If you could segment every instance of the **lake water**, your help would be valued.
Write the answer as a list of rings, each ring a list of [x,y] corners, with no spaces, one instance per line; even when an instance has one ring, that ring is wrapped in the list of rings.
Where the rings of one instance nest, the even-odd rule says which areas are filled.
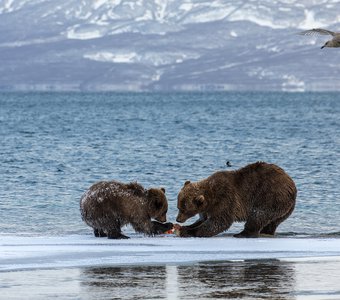
[[[251,261],[227,262],[221,262],[217,264],[203,263],[192,265],[143,266],[121,267],[93,267],[78,269],[62,269],[27,271],[18,272],[0,273],[0,280],[2,280],[1,292],[3,299],[32,299],[36,300],[55,299],[166,299],[172,300],[177,299],[247,299],[292,300],[297,299],[314,300],[331,299],[338,300],[340,295],[339,282],[340,278],[339,273],[333,274],[335,268],[340,268],[340,261],[307,261],[297,262],[273,260],[259,261]],[[331,271],[333,275],[326,280],[324,274],[329,274]]]
[[[340,95],[335,93],[108,93],[0,93],[0,175],[1,181],[0,204],[0,233],[2,253],[0,257],[3,268],[1,287],[7,287],[7,299],[16,298],[12,288],[29,273],[32,280],[41,273],[52,274],[57,282],[66,284],[69,275],[85,293],[71,298],[89,298],[102,284],[102,275],[105,279],[103,284],[123,284],[132,271],[145,277],[145,268],[138,269],[139,261],[133,266],[120,270],[102,268],[113,261],[104,256],[100,262],[86,268],[48,271],[44,269],[43,260],[34,262],[33,271],[15,271],[26,266],[15,267],[20,259],[30,260],[37,239],[52,238],[59,248],[51,250],[45,242],[38,244],[57,257],[50,267],[77,267],[77,264],[63,264],[58,261],[60,250],[70,255],[70,240],[80,238],[94,239],[91,229],[82,222],[79,211],[79,200],[84,191],[95,182],[102,180],[137,181],[146,187],[165,187],[169,204],[168,221],[174,221],[177,215],[176,202],[178,192],[186,180],[194,181],[207,177],[218,169],[233,170],[259,160],[278,164],[295,180],[298,190],[297,204],[293,215],[278,227],[278,238],[291,240],[294,248],[295,239],[323,239],[326,244],[331,240],[340,240],[339,216],[340,212]],[[322,299],[323,288],[311,289],[310,296],[301,286],[301,280],[294,281],[295,291],[287,293],[287,286],[282,287],[286,274],[302,272],[304,264],[260,260],[255,263],[261,270],[272,264],[269,269],[279,270],[280,280],[273,281],[284,299],[297,299],[301,293],[309,299]],[[207,267],[212,273],[219,274],[223,268],[231,268],[231,273],[222,275],[231,284],[242,277],[245,287],[257,283],[249,283],[246,274],[251,264],[245,262],[229,266],[229,262]],[[151,280],[162,281],[161,286],[175,284],[183,285],[184,279],[179,279],[174,283],[163,280],[169,270],[182,278],[183,262],[177,262],[173,270],[170,265],[151,267]],[[203,295],[207,298],[217,298],[230,292],[230,286],[209,286],[210,274],[202,291],[200,282],[194,283],[197,288],[191,291],[193,295]],[[123,232],[142,243],[150,243],[150,239],[134,233],[128,226]],[[325,291],[328,299],[340,299],[340,288],[334,287]],[[184,276],[201,276],[200,265],[191,265]],[[240,231],[243,224],[234,224],[227,233],[226,239],[234,240],[229,234]],[[204,259],[213,260],[217,252],[203,247]],[[338,263],[332,263],[327,270],[339,279]],[[279,250],[271,259],[293,256],[285,248],[283,256]],[[270,299],[271,281],[266,284],[264,299]],[[9,265],[9,246],[16,255]],[[186,292],[181,286],[167,294]],[[84,242],[77,250],[95,247]],[[320,249],[318,255],[327,256],[326,250]],[[21,281],[23,290],[25,285],[32,286],[28,281]],[[312,262],[307,273],[314,274]],[[118,274],[118,283],[109,281]],[[233,270],[239,270],[243,275],[233,275]],[[39,296],[31,289],[31,299]],[[142,264],[154,263],[152,257]],[[52,286],[40,284],[51,292]],[[226,167],[226,160],[231,162],[232,168]],[[12,277],[13,286],[5,280]],[[137,284],[124,289],[136,289]],[[226,257],[239,260],[243,257]],[[238,290],[241,299],[244,291]],[[25,247],[21,248],[25,237]],[[106,288],[100,290],[105,295]]]

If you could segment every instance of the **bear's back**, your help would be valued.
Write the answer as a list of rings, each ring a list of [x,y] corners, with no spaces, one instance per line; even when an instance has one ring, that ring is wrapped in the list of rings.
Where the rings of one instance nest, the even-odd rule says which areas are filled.
[[[249,181],[256,182],[270,181],[271,182],[278,182],[294,184],[295,185],[293,181],[287,173],[283,169],[276,165],[263,162],[255,162],[257,163],[250,164],[236,171],[232,171],[234,175],[238,179],[244,178]]]
[[[257,196],[259,201],[264,198],[263,195],[285,194],[287,198],[295,200],[297,192],[295,184],[291,177],[281,168],[276,165],[263,162],[255,162],[257,163],[250,164],[240,169],[231,171],[220,171],[216,172],[209,177],[206,180],[215,187],[215,192],[219,191],[222,196],[226,190],[230,194],[246,202],[252,202]]]
[[[115,181],[102,181],[92,185],[83,195],[80,200],[80,209],[82,218],[88,225],[99,228],[106,228],[111,221],[109,220],[119,220],[120,224],[125,225],[129,220],[132,213],[137,213],[136,209],[139,207],[139,203],[143,202],[144,200],[145,191],[143,187],[137,183],[130,183],[126,184]]]
[[[128,205],[130,202],[134,202],[138,198],[143,197],[144,190],[142,186],[137,183],[133,183],[125,184],[120,182],[114,181],[101,181],[93,185],[85,192],[80,201],[80,205],[82,210],[91,210],[93,213],[100,210],[113,211],[122,210],[124,206]]]
[[[281,168],[274,164],[270,164],[263,162],[256,162],[258,163],[251,164],[235,172],[236,181],[240,183],[242,190],[246,192],[245,194],[253,199],[258,198],[257,200],[262,202],[267,201],[273,201],[275,198],[279,201],[295,201],[297,193],[297,190],[294,182],[290,176]]]

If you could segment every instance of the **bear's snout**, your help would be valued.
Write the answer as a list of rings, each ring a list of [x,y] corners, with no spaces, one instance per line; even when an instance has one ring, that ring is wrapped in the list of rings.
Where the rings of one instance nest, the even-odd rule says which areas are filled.
[[[184,214],[179,213],[176,219],[176,222],[183,223],[188,219]]]
[[[155,220],[159,222],[164,223],[167,221],[166,216],[167,215],[161,215],[163,216],[156,217]]]
[[[183,223],[183,221],[179,218],[177,216],[176,221],[176,222],[181,223]]]

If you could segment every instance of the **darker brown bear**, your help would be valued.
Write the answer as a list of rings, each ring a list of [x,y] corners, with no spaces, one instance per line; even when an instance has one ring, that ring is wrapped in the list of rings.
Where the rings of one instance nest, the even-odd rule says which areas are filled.
[[[243,231],[235,235],[237,237],[257,237],[261,234],[265,234],[274,235],[277,227],[280,223],[287,219],[294,209],[296,200],[297,191],[293,180],[279,167],[275,165],[262,162],[258,162],[234,171],[220,171],[203,180],[193,183],[187,181],[179,193],[178,198],[178,206],[179,212],[177,218],[177,222],[184,222],[198,213],[200,217],[199,220],[190,226],[182,226],[179,230],[179,235],[185,237],[191,236],[202,237],[206,237],[213,236],[226,230],[230,227],[233,222],[246,222]]]
[[[115,239],[129,238],[121,233],[121,227],[130,223],[136,231],[150,235],[161,233],[172,228],[172,223],[163,224],[159,222],[166,222],[166,215],[168,206],[164,188],[158,189],[152,188],[147,190],[137,183],[132,183],[126,184],[115,181],[111,181],[107,182],[103,181],[93,185],[85,192],[80,201],[80,207],[82,218],[87,224],[94,229],[95,236],[105,236]],[[158,221],[152,221],[151,217]]]

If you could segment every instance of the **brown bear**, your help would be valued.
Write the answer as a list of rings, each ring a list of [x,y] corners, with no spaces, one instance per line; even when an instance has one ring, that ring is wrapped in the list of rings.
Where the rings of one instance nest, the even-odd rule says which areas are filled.
[[[153,188],[146,190],[139,184],[135,182],[127,184],[115,181],[102,181],[91,186],[82,196],[80,202],[80,209],[82,218],[85,223],[94,229],[94,236],[99,237],[107,236],[112,239],[126,239],[127,237],[121,233],[121,227],[130,223],[135,231],[150,235],[162,233],[172,228],[172,223],[165,223],[168,206],[164,188],[159,189]],[[153,218],[159,222],[153,221],[150,219]]]
[[[179,193],[177,206],[179,211],[176,221],[182,223],[199,213],[200,219],[193,224],[188,226],[180,226],[176,224],[174,227],[178,235],[184,237],[208,237],[213,236],[226,230],[231,226],[233,222],[245,222],[245,226],[243,231],[233,236],[236,237],[257,237],[261,234],[274,235],[279,224],[289,217],[293,211],[295,206],[297,191],[294,181],[279,167],[273,164],[269,164],[264,162],[257,162],[233,171],[218,171],[207,178],[194,183],[187,181]]]

